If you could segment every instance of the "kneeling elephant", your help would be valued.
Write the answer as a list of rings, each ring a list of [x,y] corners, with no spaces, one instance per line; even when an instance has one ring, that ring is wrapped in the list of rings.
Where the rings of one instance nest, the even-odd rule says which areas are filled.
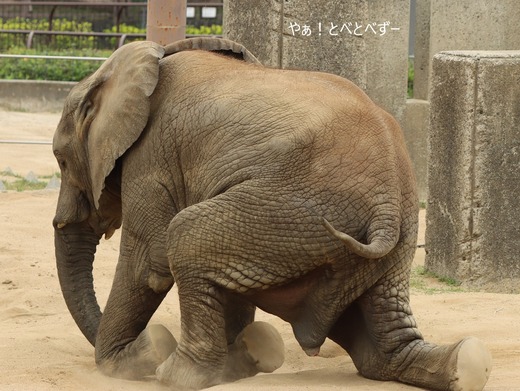
[[[401,131],[396,121],[347,80],[329,74],[271,69],[261,66],[245,48],[231,41],[207,38],[181,41],[165,47],[149,42],[132,43],[119,48],[96,72],[75,86],[67,99],[52,145],[61,170],[62,183],[54,222],[57,265],[63,294],[73,318],[94,347],[97,365],[107,375],[135,379],[153,375],[173,386],[198,389],[276,369],[283,363],[283,342],[273,327],[253,321],[256,306],[291,323],[297,341],[308,355],[316,355],[327,337],[346,349],[360,373],[370,379],[395,380],[435,390],[482,390],[490,371],[490,355],[480,341],[470,338],[446,347],[424,342],[409,307],[408,280],[417,237],[418,205],[414,179]],[[110,296],[102,314],[93,290],[92,264],[101,235],[109,237],[122,226],[119,260]],[[163,325],[146,326],[175,281],[178,287],[181,316],[181,335],[178,343]]]

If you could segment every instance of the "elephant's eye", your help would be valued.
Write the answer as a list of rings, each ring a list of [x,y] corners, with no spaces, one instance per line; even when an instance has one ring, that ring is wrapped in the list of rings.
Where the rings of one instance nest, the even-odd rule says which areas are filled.
[[[55,149],[54,154],[56,159],[61,170],[65,169],[66,167],[66,163],[61,154],[56,150]]]

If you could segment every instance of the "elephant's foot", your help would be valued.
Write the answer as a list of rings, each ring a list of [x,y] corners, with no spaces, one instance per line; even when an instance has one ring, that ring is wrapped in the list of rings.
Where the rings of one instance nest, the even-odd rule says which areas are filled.
[[[222,383],[222,373],[225,360],[225,356],[222,357],[209,363],[203,361],[199,362],[200,357],[198,354],[192,355],[188,352],[186,354],[180,342],[178,349],[170,355],[156,370],[156,378],[174,389],[187,390],[198,390],[216,385]]]
[[[413,347],[411,352],[404,352],[415,358],[410,362],[404,362],[402,366],[407,365],[398,378],[404,382],[434,390],[471,391],[482,391],[489,377],[491,369],[491,356],[488,350],[481,341],[475,338],[467,338],[456,344],[448,346],[437,346],[421,343]]]
[[[480,340],[473,338],[467,338],[460,343],[457,358],[454,376],[457,379],[452,382],[450,389],[456,391],[479,391],[483,389],[489,377],[492,366],[492,359],[489,351]]]
[[[237,337],[234,344],[228,346],[228,357],[223,378],[224,381],[234,381],[246,377],[253,376],[260,372],[270,373],[277,369],[283,364],[285,355],[285,348],[283,340],[277,330],[271,325],[265,322],[253,322],[245,328]]]
[[[184,389],[201,389],[225,382],[229,382],[254,375],[260,372],[272,372],[281,366],[284,360],[284,344],[280,335],[274,327],[264,322],[253,322],[245,328],[237,337],[234,343],[228,347],[228,355],[221,363],[216,363],[212,366],[202,363],[198,364],[187,354],[183,354],[183,349],[179,349],[170,356],[156,371],[156,375],[159,380],[172,386]]]
[[[98,359],[98,368],[104,373],[109,376],[127,379],[142,379],[143,377],[153,375],[160,364],[164,361],[175,351],[177,344],[176,340],[168,330],[162,325],[150,325],[143,331],[139,335],[136,340],[130,343],[112,357],[103,359]]]

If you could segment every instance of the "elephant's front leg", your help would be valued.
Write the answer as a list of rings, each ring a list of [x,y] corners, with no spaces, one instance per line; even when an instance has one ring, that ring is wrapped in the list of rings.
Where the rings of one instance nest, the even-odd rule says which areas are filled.
[[[107,375],[115,377],[136,380],[147,376],[154,375],[157,368],[175,350],[177,343],[169,331],[163,325],[153,325],[146,327],[149,320],[162,301],[174,280],[170,277],[171,284],[162,284],[165,288],[163,292],[156,292],[150,286],[150,278],[139,278],[136,274],[133,264],[121,256],[117,268],[111,292],[101,320],[95,346],[96,356],[96,362],[100,370]]]

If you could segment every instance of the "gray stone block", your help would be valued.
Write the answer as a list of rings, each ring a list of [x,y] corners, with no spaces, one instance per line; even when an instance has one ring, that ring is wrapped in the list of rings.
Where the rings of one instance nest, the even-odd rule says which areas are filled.
[[[415,84],[418,90],[414,97],[420,99],[428,99],[429,80],[431,77],[433,56],[442,51],[467,50],[517,50],[520,46],[520,24],[516,21],[520,20],[520,4],[518,0],[502,0],[498,1],[480,0],[417,0],[417,7],[421,14],[417,14],[417,30],[419,34],[421,29],[428,28],[428,37],[418,37],[420,42],[416,42],[415,50],[416,56],[416,67]],[[427,16],[428,7],[430,12]]]
[[[428,92],[430,65],[430,16],[431,0],[416,0],[415,29],[414,60],[414,75],[413,98],[421,100],[428,100]]]
[[[258,59],[263,64],[270,67],[281,68],[282,27],[282,2],[275,0],[258,1],[236,0],[230,1],[224,1],[223,22],[223,32],[225,37],[233,40],[242,44],[252,52]]]
[[[55,175],[53,175],[51,179],[49,181],[46,186],[46,189],[59,189],[61,184],[61,180]]]
[[[0,192],[5,192],[7,190],[3,182],[3,181],[0,180]]]
[[[33,112],[62,112],[64,101],[71,89],[77,83],[73,82],[43,81],[34,80],[0,80],[0,106],[10,110],[19,110]]]
[[[312,1],[308,0],[271,0],[256,2],[245,0],[224,0],[224,34],[226,38],[234,40],[246,46],[266,66],[288,69],[299,69],[329,72],[349,79],[366,91],[374,101],[395,116],[398,120],[402,120],[406,102],[408,60],[409,0],[354,0],[347,2],[340,2],[329,0]],[[386,32],[382,34],[383,24],[387,22]]]
[[[39,180],[37,176],[34,172],[30,171],[25,177],[24,179],[28,182],[31,183],[37,183]]]
[[[7,166],[9,167],[5,167],[2,171],[5,175],[12,176],[14,176],[15,175],[11,167]]]
[[[429,191],[426,234],[426,268],[437,274],[455,279],[471,287],[499,291],[518,291],[520,284],[520,134],[520,51],[490,52],[465,51],[436,54],[433,63],[429,148],[428,185]]]
[[[427,187],[427,139],[429,120],[429,102],[424,100],[409,99],[406,104],[406,109],[403,122],[403,131],[417,181],[417,185],[419,201],[426,202],[428,194]]]

